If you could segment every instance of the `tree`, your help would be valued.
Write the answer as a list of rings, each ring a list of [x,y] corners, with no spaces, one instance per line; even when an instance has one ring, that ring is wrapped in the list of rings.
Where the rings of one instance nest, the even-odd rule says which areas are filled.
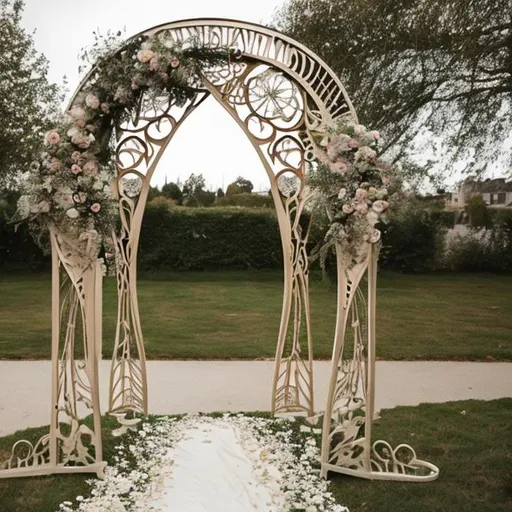
[[[216,197],[219,199],[224,197],[225,195],[224,191],[219,187],[217,191]]]
[[[435,155],[437,161],[443,160],[441,170],[448,173],[453,162],[461,158],[474,160],[473,171],[483,170],[496,159],[497,152],[504,151],[505,165],[512,166],[512,148],[501,148],[512,127],[512,12],[510,0],[426,0],[419,2],[403,0],[289,0],[276,16],[274,21],[278,28],[315,50],[340,75],[362,123],[382,131],[386,142],[385,152],[394,160],[410,161],[411,152],[425,151],[425,141],[435,141],[438,135],[445,143]]]
[[[200,174],[196,176],[195,174],[191,174],[185,182],[183,186],[183,195],[191,197],[196,196],[200,191],[204,190],[205,185],[205,181],[204,177]]]
[[[235,180],[235,181],[228,186],[226,191],[226,195],[232,195],[246,193],[252,193],[253,187],[254,189],[252,182],[240,176]]]
[[[170,182],[172,183],[166,183],[162,188],[162,195],[167,198],[175,201],[179,204],[182,200],[183,194],[179,187],[176,183]]]
[[[24,4],[23,0],[0,0],[0,168],[0,188],[15,187],[21,173],[25,171],[38,154],[45,133],[53,124],[60,112],[61,92],[58,86],[49,82],[47,78],[48,60],[36,51],[32,37],[20,26]]]

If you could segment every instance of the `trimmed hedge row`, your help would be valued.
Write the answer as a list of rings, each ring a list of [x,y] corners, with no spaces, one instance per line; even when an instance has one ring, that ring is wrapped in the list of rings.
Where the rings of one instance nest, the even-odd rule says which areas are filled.
[[[139,268],[146,270],[158,269],[179,270],[265,269],[282,268],[282,248],[275,210],[267,208],[219,207],[215,208],[190,208],[169,206],[169,201],[158,199],[148,203],[144,216],[138,254]],[[512,212],[504,210],[492,213],[494,228],[484,239],[462,239],[446,253],[444,239],[445,229],[453,226],[454,213],[424,207],[411,201],[393,213],[389,226],[383,226],[383,247],[379,263],[381,268],[409,272],[422,272],[440,269],[506,271],[512,270]],[[0,270],[38,270],[49,267],[49,260],[33,242],[26,224],[22,225],[16,233],[7,220],[13,214],[0,203]],[[309,252],[322,241],[323,232],[319,217],[309,233]],[[334,258],[328,258],[328,265],[333,263]]]
[[[278,268],[282,266],[282,251],[277,219],[274,211],[267,209],[223,208],[170,208],[164,203],[155,201],[147,205],[144,216],[139,247],[139,267],[145,270],[164,268],[181,270],[269,268]]]

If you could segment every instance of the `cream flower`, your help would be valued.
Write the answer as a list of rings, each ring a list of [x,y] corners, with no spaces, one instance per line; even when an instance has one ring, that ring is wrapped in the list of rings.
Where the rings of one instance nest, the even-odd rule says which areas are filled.
[[[364,125],[358,124],[354,126],[354,134],[357,136],[362,136],[366,132],[366,128]]]
[[[372,208],[375,212],[379,214],[383,212],[387,209],[389,205],[388,202],[387,202],[383,200],[377,200],[372,204]]]
[[[81,107],[74,105],[68,112],[69,115],[75,120],[84,120],[86,115],[85,110]]]
[[[55,172],[61,169],[62,165],[62,161],[57,158],[52,158],[51,162],[49,167],[50,171]]]
[[[343,213],[348,214],[352,213],[354,210],[352,206],[350,204],[346,203],[344,205],[343,203],[342,209]]]
[[[39,202],[38,207],[38,211],[44,213],[48,213],[50,210],[50,204],[48,201],[42,200],[44,201]]]
[[[100,106],[100,101],[98,97],[91,93],[90,93],[86,96],[85,100],[85,104],[89,107],[93,109],[98,109]]]
[[[150,61],[149,63],[149,67],[151,71],[157,71],[159,68],[159,61],[157,57],[153,57]]]
[[[154,58],[156,54],[152,50],[148,49],[141,49],[137,54],[137,58],[140,62],[145,63],[149,62],[152,58]]]
[[[375,158],[377,155],[376,151],[367,146],[361,146],[355,154],[354,157],[356,161],[364,160],[365,161]]]
[[[70,209],[66,210],[66,214],[69,218],[74,219],[78,218],[80,214],[79,215],[79,211],[75,208],[68,208]]]

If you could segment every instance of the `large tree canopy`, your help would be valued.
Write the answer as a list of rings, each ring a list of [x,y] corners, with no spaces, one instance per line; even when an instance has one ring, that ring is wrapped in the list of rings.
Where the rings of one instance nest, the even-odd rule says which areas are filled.
[[[0,178],[0,187],[2,188],[15,185],[20,174],[25,171],[32,161],[37,157],[36,152],[42,141],[44,133],[51,125],[52,121],[60,110],[60,92],[58,87],[47,80],[48,61],[44,56],[36,51],[32,38],[20,25],[24,2],[20,0],[0,0]]]
[[[437,158],[443,161],[442,171],[446,174],[455,160],[473,158],[473,170],[482,170],[495,161],[501,151],[502,167],[512,169],[512,146],[506,151],[502,145],[512,130],[512,0],[289,0],[274,19],[276,27],[315,50],[340,76],[354,104],[361,122],[384,132],[386,142],[385,151],[394,159],[406,162],[413,152],[425,151],[427,143],[439,136],[443,142],[441,152],[437,143]]]

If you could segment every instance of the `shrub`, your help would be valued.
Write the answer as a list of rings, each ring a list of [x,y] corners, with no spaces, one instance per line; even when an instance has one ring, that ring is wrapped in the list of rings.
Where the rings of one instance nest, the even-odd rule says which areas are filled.
[[[447,268],[457,271],[481,272],[485,271],[496,272],[512,272],[512,229],[502,224],[491,229],[471,229],[466,235],[459,235],[452,239],[446,251],[445,264]]]
[[[199,208],[169,207],[168,202],[154,201],[147,205],[143,221],[139,249],[139,265],[141,269],[149,269],[162,268],[184,270],[220,269],[233,268],[278,268],[282,266],[282,251],[279,231],[275,213],[269,209],[254,210],[241,208]]]
[[[255,207],[274,208],[274,202],[272,196],[268,195],[262,195],[251,193],[239,193],[241,194],[226,195],[223,197],[218,197],[215,206],[237,206],[250,208],[251,207]]]
[[[446,230],[446,223],[450,224],[449,219],[454,219],[452,214],[447,215],[437,207],[427,206],[417,201],[412,199],[391,210],[389,216],[389,225],[380,227],[382,232],[381,268],[406,272],[417,273],[439,269],[442,263],[442,257],[444,250],[444,242]]]

